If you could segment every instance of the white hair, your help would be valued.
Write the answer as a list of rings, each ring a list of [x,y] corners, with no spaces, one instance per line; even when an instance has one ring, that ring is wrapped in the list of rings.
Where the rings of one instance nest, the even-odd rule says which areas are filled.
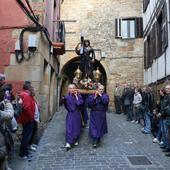
[[[5,74],[0,73],[0,81],[5,80],[6,77]]]
[[[75,88],[76,87],[75,84],[70,84],[69,83],[68,88],[73,87]]]

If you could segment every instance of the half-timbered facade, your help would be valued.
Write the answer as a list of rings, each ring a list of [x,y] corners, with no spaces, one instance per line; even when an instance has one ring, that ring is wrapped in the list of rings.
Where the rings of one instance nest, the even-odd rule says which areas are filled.
[[[143,12],[144,34],[144,83],[148,85],[155,85],[163,83],[168,79],[169,79],[170,73],[170,41],[169,13],[169,6],[169,0],[144,0],[143,3]]]

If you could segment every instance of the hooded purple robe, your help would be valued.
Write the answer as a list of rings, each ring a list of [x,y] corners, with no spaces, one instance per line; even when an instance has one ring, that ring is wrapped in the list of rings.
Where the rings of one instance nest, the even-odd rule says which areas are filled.
[[[68,95],[64,97],[64,103],[65,107],[68,112],[66,118],[66,142],[70,144],[74,144],[79,138],[81,130],[81,117],[79,109],[82,104],[83,104],[83,100],[81,96],[82,95],[78,95],[78,101],[75,96],[71,94],[68,94]]]
[[[90,120],[89,129],[89,133],[92,138],[100,138],[104,136],[108,131],[107,127],[106,112],[108,107],[109,101],[109,96],[106,94],[102,94],[101,98],[99,95],[95,100],[95,96],[94,94],[90,96],[89,95],[88,101],[88,105],[91,109]]]

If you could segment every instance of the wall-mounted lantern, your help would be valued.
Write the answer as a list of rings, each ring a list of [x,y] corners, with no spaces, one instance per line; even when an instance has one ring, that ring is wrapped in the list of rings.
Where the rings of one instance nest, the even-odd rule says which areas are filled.
[[[19,40],[16,41],[15,46],[15,55],[18,62],[21,63],[23,59],[29,60],[31,58],[29,57],[35,56],[36,53],[38,48],[38,39],[36,35],[34,34],[30,34],[28,37],[28,46],[26,50],[22,49],[21,51],[21,47],[20,42]],[[25,53],[25,55],[22,54]]]
[[[29,59],[31,56],[35,56],[35,54],[38,48],[38,41],[37,36],[32,34],[33,35],[29,35],[28,40],[28,53]]]

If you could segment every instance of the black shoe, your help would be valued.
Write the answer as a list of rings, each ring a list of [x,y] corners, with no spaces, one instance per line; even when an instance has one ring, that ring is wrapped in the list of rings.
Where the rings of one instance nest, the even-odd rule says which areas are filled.
[[[97,140],[97,144],[100,144],[101,141],[100,138]]]
[[[167,147],[163,145],[160,146],[161,149],[165,149]]]
[[[164,155],[167,157],[170,157],[170,153]]]
[[[170,149],[163,149],[162,152],[170,152]]]
[[[65,147],[66,151],[69,151],[71,148],[72,147]]]
[[[143,130],[142,133],[145,134],[150,134],[150,132],[147,132]]]
[[[97,144],[93,144],[93,148],[96,149],[97,148]]]
[[[66,143],[65,147],[67,152],[68,151],[71,149],[71,145],[68,143]]]

